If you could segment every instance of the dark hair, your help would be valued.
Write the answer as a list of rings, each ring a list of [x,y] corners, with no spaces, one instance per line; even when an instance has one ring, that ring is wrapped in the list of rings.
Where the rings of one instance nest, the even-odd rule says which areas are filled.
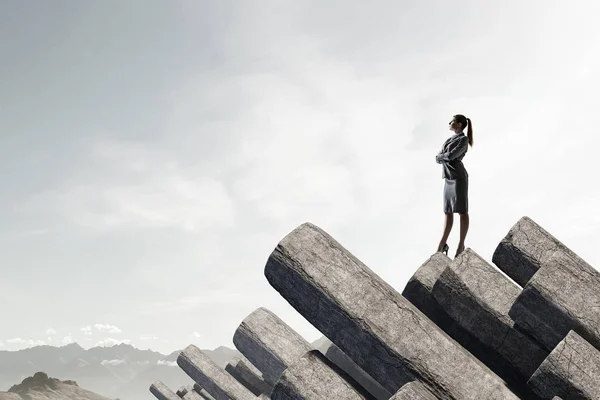
[[[467,132],[468,140],[471,147],[473,146],[473,132],[472,123],[470,119],[465,117],[464,115],[459,114],[454,116],[454,118],[457,122],[461,124],[463,128],[468,127]]]

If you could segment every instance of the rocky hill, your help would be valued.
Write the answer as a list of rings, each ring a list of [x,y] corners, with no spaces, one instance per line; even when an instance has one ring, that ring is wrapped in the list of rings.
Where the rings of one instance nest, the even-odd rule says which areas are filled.
[[[38,372],[33,375],[23,380],[22,383],[12,386],[8,392],[0,392],[0,400],[110,400],[110,399],[79,387],[75,381],[68,380],[64,381],[49,377],[45,372]]]

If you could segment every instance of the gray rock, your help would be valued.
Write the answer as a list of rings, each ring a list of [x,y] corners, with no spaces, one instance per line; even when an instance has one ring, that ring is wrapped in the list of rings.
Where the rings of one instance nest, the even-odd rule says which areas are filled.
[[[196,383],[195,383],[193,387],[193,390],[200,395],[203,399],[208,400],[215,400],[215,398],[206,391],[206,390]]]
[[[362,393],[354,386],[352,382],[344,378],[344,373],[327,360],[321,353],[315,350],[311,350],[303,355],[291,366],[284,371],[277,383],[274,387],[271,396],[271,400],[328,400],[332,399],[357,400],[366,400],[371,398],[368,394]]]
[[[531,362],[533,369],[527,374],[518,373],[515,368],[496,348],[492,348],[490,341],[482,342],[479,338],[486,339],[485,333],[491,333],[489,329],[479,332],[479,321],[470,319],[472,311],[470,303],[475,301],[474,307],[478,310],[479,314],[483,313],[483,320],[488,321],[492,317],[492,325],[497,327],[495,313],[499,308],[493,306],[489,315],[486,302],[479,304],[473,295],[479,292],[481,287],[488,287],[494,282],[496,286],[508,285],[510,291],[509,298],[514,300],[515,294],[514,288],[520,289],[492,266],[479,258],[478,264],[482,264],[484,271],[469,278],[462,284],[460,275],[469,270],[461,268],[453,272],[452,270],[445,272],[444,281],[448,280],[451,284],[441,283],[436,287],[437,295],[443,302],[443,307],[434,297],[432,292],[441,275],[450,267],[452,260],[441,253],[435,253],[418,268],[405,287],[402,294],[406,298],[435,323],[439,327],[504,380],[520,398],[529,398],[533,395],[526,385],[526,381],[548,353],[542,349],[533,339],[528,339],[534,342],[534,348],[542,351],[542,356],[538,358],[537,364],[526,358],[525,363]],[[509,327],[514,323],[507,316],[506,302],[504,304],[502,320],[507,321]],[[476,253],[468,247],[455,261],[459,262],[466,255]],[[492,273],[493,279],[489,282],[485,282],[480,286],[479,280],[486,279],[487,273]],[[467,313],[468,321],[461,317],[461,312]],[[505,332],[500,334],[500,338],[508,337]],[[445,308],[452,312],[452,317],[446,312]],[[455,285],[459,289],[456,291],[451,287]],[[459,303],[454,304],[454,296]],[[523,336],[519,331],[517,337]],[[482,301],[489,296],[484,295]],[[469,286],[476,287],[470,290]],[[477,319],[477,314],[472,316]],[[494,338],[492,342],[498,342]],[[455,321],[453,317],[460,322]]]
[[[600,352],[574,331],[570,331],[567,335],[556,347],[529,380],[529,385],[543,398],[551,398],[556,395],[566,399],[600,399]]]
[[[183,397],[188,391],[188,388],[184,386],[181,386],[176,392],[176,393],[179,397]]]
[[[413,381],[406,384],[397,392],[388,400],[436,400],[436,398],[424,385],[417,381]]]
[[[206,398],[200,395],[200,394],[193,390],[189,391],[187,391],[183,396],[182,398],[185,400],[206,400]]]
[[[306,223],[299,226],[281,240],[268,259],[265,269],[265,275],[270,283],[290,304],[364,370],[390,392],[395,393],[405,384],[414,380],[425,382],[430,386],[433,394],[441,399],[518,399],[493,372],[460,346],[408,301],[325,232],[313,224]]]
[[[265,382],[260,371],[248,360],[243,356],[238,356],[230,360],[224,369],[228,372],[257,396],[263,393],[268,394],[272,391],[272,386]]]
[[[149,388],[150,392],[159,400],[180,400],[180,397],[166,386],[163,382],[159,381],[155,381]]]
[[[233,341],[237,349],[253,364],[262,372],[264,380],[273,387],[284,370],[294,363],[311,348],[310,344],[283,321],[273,313],[265,308],[260,307],[244,319],[234,334]]]
[[[492,262],[522,287],[524,287],[531,278],[553,254],[557,251],[567,254],[568,256],[584,264],[586,263],[557,239],[536,223],[531,218],[524,216],[510,229],[508,233],[500,242],[493,254]]]
[[[177,359],[177,363],[185,373],[201,386],[217,400],[255,400],[256,396],[247,389],[239,382],[220,367],[208,356],[194,345],[188,345],[180,354]]]
[[[322,354],[333,364],[342,370],[354,379],[354,380],[377,400],[389,400],[391,393],[389,392],[361,368],[349,357],[344,353],[334,344],[329,339],[323,338],[325,339],[321,346],[316,349]]]
[[[520,383],[524,386],[532,374],[549,353],[534,339],[515,328],[514,322],[509,316],[510,309],[522,290],[471,249],[467,248],[443,271],[432,290],[432,294],[438,303],[454,321],[474,336],[493,352],[494,356],[503,358],[506,363],[520,375]],[[505,375],[500,371],[495,371],[500,375]]]
[[[600,273],[578,258],[574,258],[571,252],[558,249],[549,257],[545,257],[542,266],[526,285],[514,304],[509,313],[512,319],[527,332],[538,339],[548,350],[552,350],[571,330],[575,330],[596,348],[600,349]]]

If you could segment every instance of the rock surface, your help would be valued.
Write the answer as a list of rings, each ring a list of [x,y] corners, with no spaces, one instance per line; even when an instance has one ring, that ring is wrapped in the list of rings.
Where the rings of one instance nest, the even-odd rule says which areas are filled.
[[[422,384],[418,382],[414,381],[404,385],[403,387],[390,398],[390,400],[436,400],[436,397]]]
[[[272,400],[320,400],[329,399],[362,400],[373,399],[369,394],[360,391],[346,374],[331,363],[319,351],[313,350],[303,355],[291,366],[284,371],[274,388],[270,396]]]
[[[277,316],[268,309],[260,307],[245,318],[237,329],[233,337],[234,345],[248,360],[262,372],[265,381],[274,386],[283,372],[307,352],[312,349],[310,344]]]
[[[203,353],[200,349],[193,345],[188,345],[177,358],[177,363],[183,370],[189,376],[212,396],[217,400],[253,400],[257,397],[223,369],[216,364],[212,359]]]
[[[387,390],[394,393],[407,383],[417,379],[427,384],[439,399],[518,399],[495,374],[443,332],[415,307],[325,232],[313,224],[305,223],[295,229],[281,240],[267,261],[265,275],[272,286],[300,313]]]
[[[552,396],[559,396],[565,399],[600,399],[600,352],[574,331],[570,331],[566,337],[561,341],[540,366],[530,379],[529,384],[537,394],[544,398],[552,398]]]

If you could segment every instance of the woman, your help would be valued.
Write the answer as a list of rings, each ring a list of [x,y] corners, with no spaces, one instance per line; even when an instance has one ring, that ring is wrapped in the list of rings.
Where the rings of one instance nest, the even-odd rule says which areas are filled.
[[[469,226],[468,203],[468,174],[462,162],[469,145],[472,147],[473,143],[473,132],[471,120],[463,115],[454,115],[449,124],[449,129],[456,132],[444,142],[442,149],[436,156],[436,162],[443,165],[443,169],[442,178],[445,179],[443,202],[443,207],[445,215],[445,226],[443,234],[438,247],[438,252],[444,252],[446,256],[449,248],[446,243],[453,225],[453,214],[457,212],[460,216],[460,237],[455,257],[459,255],[465,248],[464,243]],[[466,137],[463,131],[468,126],[467,135]]]

